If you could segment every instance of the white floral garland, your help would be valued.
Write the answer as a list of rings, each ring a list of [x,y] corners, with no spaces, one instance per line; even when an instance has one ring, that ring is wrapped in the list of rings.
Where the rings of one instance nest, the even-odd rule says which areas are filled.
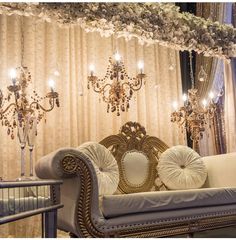
[[[156,43],[180,50],[193,50],[198,53],[202,53],[206,56],[212,56],[224,58],[236,57],[236,29],[231,25],[219,24],[219,22],[214,22],[201,18],[189,13],[180,13],[179,8],[172,4],[162,3],[39,3],[35,4],[31,3],[0,3],[0,14],[17,14],[27,16],[36,16],[49,22],[56,21],[60,26],[64,26],[72,24],[78,24],[88,32],[97,31],[103,36],[108,36],[115,34],[119,37],[124,37],[127,39],[134,37],[138,38],[139,42],[149,44]]]

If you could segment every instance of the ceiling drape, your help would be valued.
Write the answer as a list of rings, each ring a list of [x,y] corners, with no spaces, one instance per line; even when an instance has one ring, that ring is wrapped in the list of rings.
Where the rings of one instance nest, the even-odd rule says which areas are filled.
[[[54,77],[56,81],[56,89],[59,93],[61,106],[48,113],[46,117],[46,123],[42,122],[39,124],[34,154],[35,161],[44,155],[58,148],[69,146],[76,147],[86,141],[99,141],[110,134],[117,134],[121,126],[128,121],[136,121],[145,127],[149,135],[157,136],[169,145],[186,144],[183,136],[176,125],[170,122],[170,115],[172,111],[172,101],[181,101],[181,83],[178,52],[157,45],[141,46],[136,39],[127,42],[123,39],[107,38],[102,37],[97,33],[87,33],[78,26],[73,26],[65,28],[60,28],[52,23],[46,23],[33,18],[23,17],[24,47],[24,64],[27,65],[32,74],[33,82],[31,90],[35,89],[42,97],[50,90],[47,81],[49,77]],[[105,73],[109,58],[116,49],[123,57],[128,74],[132,76],[137,75],[137,63],[141,58],[145,63],[144,70],[147,75],[146,84],[139,92],[135,93],[129,111],[118,117],[114,114],[106,112],[106,104],[99,101],[99,96],[91,90],[87,90],[87,84],[88,64],[94,63],[96,74],[101,78]],[[0,15],[0,88],[6,93],[6,88],[9,83],[8,68],[19,66],[21,57],[21,25],[22,17],[14,15],[10,16]],[[7,133],[7,129],[1,126],[0,131],[0,176],[6,179],[13,179],[19,177],[20,171],[20,149],[17,139],[11,140]],[[38,216],[7,225],[0,226],[1,237],[12,236],[22,237],[39,236],[40,224]],[[55,70],[59,71],[60,77],[52,76]],[[174,69],[168,67],[174,63]],[[30,168],[27,164],[27,173]],[[29,154],[27,150],[27,160]]]

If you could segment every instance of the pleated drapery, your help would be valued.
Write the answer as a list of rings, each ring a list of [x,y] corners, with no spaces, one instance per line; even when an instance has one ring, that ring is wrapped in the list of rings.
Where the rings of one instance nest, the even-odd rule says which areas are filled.
[[[225,82],[224,80],[225,88],[225,126],[226,142],[227,152],[235,152],[236,150],[236,62],[235,58],[232,58],[230,63],[225,61],[224,64],[224,76]],[[226,18],[225,22],[230,23],[232,23],[235,28],[236,26],[236,4],[234,3],[228,3],[226,8],[225,11],[226,12],[225,17]]]
[[[225,99],[225,128],[226,136],[227,148],[227,152],[236,152],[236,100],[236,61],[232,59],[232,62],[230,63],[225,62],[224,66],[225,82],[225,93],[227,97]]]
[[[207,96],[211,90],[215,96],[214,101],[217,102],[218,107],[216,116],[214,118],[214,122],[211,127],[207,127],[206,131],[203,134],[203,138],[200,142],[200,152],[202,156],[214,155],[219,154],[225,153],[226,145],[225,133],[224,126],[224,107],[219,97],[224,86],[224,66],[223,61],[224,60],[210,57],[205,57],[202,55],[196,55],[196,73],[195,77],[196,81],[196,86],[198,90],[201,100],[210,98]],[[223,24],[225,23],[229,23],[228,19],[230,14],[229,9],[231,3],[197,3],[197,16],[202,17],[216,21]],[[198,79],[198,75],[200,71],[202,65],[207,74],[207,78],[206,81],[200,82]]]
[[[186,144],[183,136],[176,125],[170,122],[170,115],[172,111],[172,101],[181,101],[181,83],[178,52],[156,45],[145,46],[139,45],[135,39],[127,42],[123,39],[107,38],[102,37],[97,33],[87,33],[78,26],[73,26],[65,28],[60,28],[52,23],[46,23],[34,18],[23,17],[24,45],[24,64],[31,70],[33,81],[32,88],[43,96],[50,90],[48,86],[48,78],[53,77],[56,82],[56,89],[59,93],[61,106],[48,113],[46,117],[46,123],[42,122],[39,124],[34,154],[35,162],[44,155],[61,147],[76,147],[86,141],[99,141],[109,135],[118,133],[121,126],[128,121],[136,121],[145,127],[149,135],[157,136],[169,145]],[[146,84],[139,92],[135,93],[129,111],[118,117],[114,114],[106,112],[106,104],[99,100],[99,96],[92,90],[87,90],[87,77],[89,64],[94,63],[96,74],[100,77],[104,76],[109,57],[117,50],[122,55],[128,74],[134,77],[137,73],[137,61],[144,60],[144,70],[147,75]],[[10,16],[0,15],[0,87],[6,94],[6,88],[9,83],[8,69],[19,66],[21,58],[21,25],[22,17],[14,15]],[[17,139],[11,140],[7,133],[7,129],[1,126],[0,131],[0,176],[4,179],[14,179],[20,176],[20,149]],[[30,219],[22,220],[16,223],[0,226],[1,237],[13,236],[22,237],[29,237],[40,236],[40,224],[39,217],[33,217]],[[57,77],[53,74],[56,70],[61,74]],[[174,69],[168,67],[175,62]],[[29,174],[29,168],[27,164],[27,171]],[[29,154],[27,150],[27,159]]]

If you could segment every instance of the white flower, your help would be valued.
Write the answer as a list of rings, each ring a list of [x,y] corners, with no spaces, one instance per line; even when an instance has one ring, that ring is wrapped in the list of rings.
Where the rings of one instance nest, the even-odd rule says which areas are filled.
[[[4,13],[8,15],[15,14],[29,16],[37,16],[45,21],[57,22],[60,26],[63,24],[67,26],[78,24],[87,32],[95,31],[106,37],[116,32],[119,36],[123,36],[127,40],[135,36],[141,44],[160,43],[174,48],[175,49],[188,50],[192,49],[199,53],[203,53],[206,55],[226,58],[231,56],[235,56],[236,32],[232,25],[223,25],[218,22],[213,22],[209,19],[206,20],[189,13],[180,13],[179,8],[173,4],[165,3],[114,3],[110,2],[100,3],[79,3],[76,5],[72,3],[55,4],[41,3],[8,3],[0,4],[0,14]]]

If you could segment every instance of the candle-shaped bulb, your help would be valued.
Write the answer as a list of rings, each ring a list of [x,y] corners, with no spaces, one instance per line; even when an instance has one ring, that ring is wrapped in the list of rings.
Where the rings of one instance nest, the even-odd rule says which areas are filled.
[[[138,64],[138,68],[142,74],[144,68],[144,64],[143,61],[139,61]]]
[[[11,69],[10,69],[9,73],[11,80],[13,84],[14,86],[16,82],[16,78],[17,74],[15,69],[13,68]]]
[[[211,91],[209,94],[209,98],[212,100],[214,97],[214,93]]]
[[[51,90],[53,93],[55,86],[55,81],[53,79],[49,79],[49,82],[48,83]]]
[[[177,111],[178,105],[178,104],[175,100],[172,105],[173,105],[174,110]]]
[[[92,64],[90,64],[89,67],[90,74],[93,75],[95,70],[95,66]]]
[[[119,53],[117,52],[114,56],[114,57],[117,63],[118,62],[121,60],[121,57]]]
[[[203,99],[202,103],[204,108],[205,109],[207,105],[207,103],[206,99]]]
[[[187,100],[187,95],[185,94],[183,94],[182,98],[185,103]]]

